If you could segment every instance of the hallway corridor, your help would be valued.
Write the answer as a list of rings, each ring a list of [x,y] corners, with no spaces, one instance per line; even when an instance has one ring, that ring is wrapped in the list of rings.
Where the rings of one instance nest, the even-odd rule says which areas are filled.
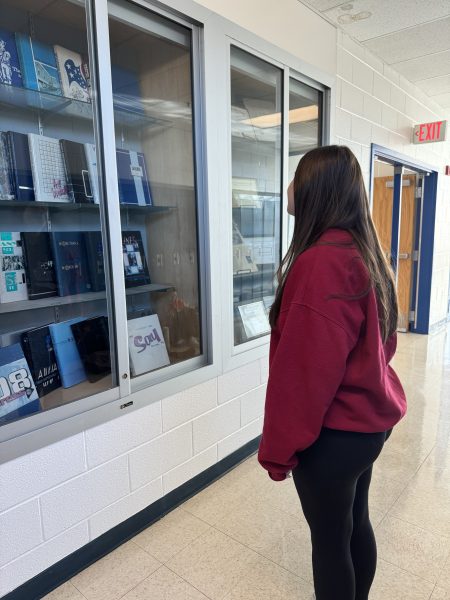
[[[310,600],[313,592],[308,532],[291,479],[281,483],[272,483],[253,456],[232,471],[135,538],[48,596],[47,600],[285,600]],[[450,600],[450,340],[446,331],[433,336],[399,335],[399,348],[394,363],[407,392],[409,407],[408,415],[395,430],[376,466],[371,491],[371,513],[378,543],[379,559],[377,575],[370,600]]]

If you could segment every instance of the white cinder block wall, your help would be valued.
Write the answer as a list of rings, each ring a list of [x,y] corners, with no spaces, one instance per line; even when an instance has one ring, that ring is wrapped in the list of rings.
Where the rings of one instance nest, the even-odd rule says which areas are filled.
[[[431,101],[424,93],[363,47],[344,34],[338,32],[337,60],[336,141],[350,147],[359,159],[368,188],[370,175],[370,144],[375,143],[432,165],[439,171],[434,252],[430,317],[431,330],[447,321],[449,288],[450,258],[450,177],[444,175],[444,165],[450,164],[450,142],[419,145],[412,144],[411,132],[414,124],[442,119],[442,109]]]
[[[260,434],[268,366],[265,358],[95,428],[29,454],[0,466],[0,597],[165,495]],[[415,122],[440,118],[439,111],[417,90],[348,38],[340,35],[337,48],[338,80],[336,119],[336,141],[350,145],[360,160],[367,182],[369,175],[369,145],[372,141],[440,166],[449,161],[441,144],[418,148],[410,145],[410,127]],[[433,289],[432,323],[436,323],[446,316],[450,249],[448,231],[450,217],[449,204],[449,178],[441,177],[439,194]],[[287,28],[295,20],[300,21],[298,11],[308,20],[307,37],[313,40],[318,67],[330,70],[330,59],[319,55],[318,39],[333,40],[336,33],[332,27],[294,0],[289,0],[292,14],[287,9],[284,15]],[[253,12],[252,28],[263,36],[267,29],[267,22],[255,27],[255,16],[264,12]],[[285,30],[279,24],[271,41],[286,40]],[[305,57],[300,47],[299,56],[314,63],[313,54]],[[236,1],[236,22],[242,4]]]
[[[268,369],[267,359],[260,359],[217,378],[152,404],[145,408],[4,464],[0,466],[0,587],[0,597],[194,477],[260,434]]]

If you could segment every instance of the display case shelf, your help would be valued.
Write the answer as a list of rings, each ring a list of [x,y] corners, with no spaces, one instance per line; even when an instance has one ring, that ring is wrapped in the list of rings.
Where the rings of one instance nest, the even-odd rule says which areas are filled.
[[[102,300],[106,298],[106,291],[99,292],[90,292],[82,294],[61,297],[57,296],[33,300],[27,300],[0,304],[0,314],[4,314],[32,310],[40,308],[56,307],[66,305],[82,303],[91,301]],[[126,295],[130,296],[147,293],[160,292],[164,292],[175,288],[170,284],[149,284],[147,285],[139,286],[126,289]]]
[[[0,106],[11,108],[42,112],[41,121],[45,122],[45,114],[52,118],[55,114],[85,120],[93,121],[93,109],[91,103],[26,88],[12,86],[5,84],[0,84]],[[169,121],[146,114],[143,105],[131,98],[120,97],[113,98],[114,108],[114,117],[116,124],[135,127],[166,127],[170,125]]]
[[[99,210],[99,205],[94,203],[54,202],[28,201],[4,200],[0,200],[0,207],[5,207],[17,209],[30,208],[38,210],[39,209],[51,209],[60,211],[87,210]],[[157,214],[166,213],[176,208],[177,207],[165,206],[145,206],[133,204],[120,204],[120,209],[123,211],[131,211],[142,212],[148,214]]]

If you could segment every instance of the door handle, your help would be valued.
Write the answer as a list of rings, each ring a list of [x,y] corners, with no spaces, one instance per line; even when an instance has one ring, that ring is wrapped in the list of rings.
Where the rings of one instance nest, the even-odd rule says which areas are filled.
[[[406,260],[411,258],[411,254],[409,253],[399,253],[398,255],[398,259],[401,260]]]

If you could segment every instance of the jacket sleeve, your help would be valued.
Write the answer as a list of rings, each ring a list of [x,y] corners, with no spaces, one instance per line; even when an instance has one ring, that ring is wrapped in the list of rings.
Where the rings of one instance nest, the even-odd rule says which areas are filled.
[[[273,480],[280,481],[285,479],[287,473],[299,463],[295,453],[305,449],[315,442],[320,433],[326,413],[331,404],[344,377],[347,359],[354,345],[351,337],[342,326],[308,306],[300,304],[291,304],[275,352],[271,360],[265,405],[264,425],[258,456],[259,463],[266,469]]]

